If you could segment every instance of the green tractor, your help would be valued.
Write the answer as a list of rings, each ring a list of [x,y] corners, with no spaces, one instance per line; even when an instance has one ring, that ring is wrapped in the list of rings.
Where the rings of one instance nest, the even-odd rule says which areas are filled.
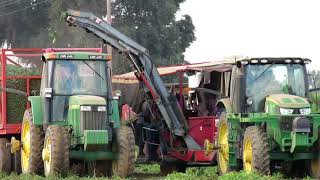
[[[135,143],[132,129],[126,126],[121,126],[119,118],[118,104],[116,96],[113,96],[111,86],[111,72],[107,62],[112,59],[110,55],[98,53],[78,52],[57,52],[53,53],[46,53],[42,56],[43,66],[40,94],[40,96],[31,96],[28,98],[32,107],[26,110],[23,118],[21,134],[21,146],[18,140],[12,140],[12,146],[11,151],[14,153],[21,153],[21,165],[23,173],[51,175],[58,174],[65,174],[71,169],[80,174],[84,172],[94,172],[94,175],[115,175],[124,177],[133,172],[134,166],[134,147]]]
[[[319,178],[319,159],[319,137],[320,115],[311,111],[311,106],[308,100],[309,89],[307,72],[305,65],[311,62],[309,59],[295,58],[254,58],[248,59],[238,60],[234,63],[229,77],[230,81],[229,96],[218,101],[217,106],[219,116],[217,141],[216,145],[218,149],[217,156],[218,168],[220,175],[230,171],[242,169],[247,172],[255,171],[259,173],[268,175],[275,170],[279,170],[290,174],[295,173],[299,175],[310,175],[315,178]]]

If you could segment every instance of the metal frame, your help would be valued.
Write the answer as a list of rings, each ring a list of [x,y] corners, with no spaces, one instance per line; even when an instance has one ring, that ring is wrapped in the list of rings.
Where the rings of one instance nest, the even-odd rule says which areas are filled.
[[[0,83],[2,91],[1,90],[0,105],[0,135],[11,134],[19,134],[21,131],[21,123],[15,124],[8,124],[7,113],[7,92],[5,91],[7,84],[7,79],[26,79],[26,91],[28,97],[30,94],[30,81],[34,79],[41,79],[41,76],[7,76],[6,69],[8,62],[9,62],[17,66],[23,67],[24,66],[12,60],[10,57],[39,57],[39,61],[43,53],[56,52],[72,52],[76,51],[87,52],[92,52],[101,53],[103,48],[17,48],[13,49],[1,49],[1,53],[0,62],[1,72]],[[30,106],[29,102],[26,103],[26,108],[29,108]],[[8,54],[9,51],[13,54]],[[22,121],[22,116],[21,119]]]

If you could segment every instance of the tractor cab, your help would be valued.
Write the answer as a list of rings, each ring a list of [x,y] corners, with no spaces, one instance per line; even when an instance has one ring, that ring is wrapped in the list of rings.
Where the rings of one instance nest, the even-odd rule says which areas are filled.
[[[63,53],[45,53],[42,59],[44,61],[42,82],[41,83],[41,93],[42,104],[44,111],[44,119],[46,123],[55,122],[66,122],[68,119],[68,114],[75,110],[79,110],[81,112],[87,112],[96,111],[105,113],[107,109],[107,102],[111,89],[110,80],[110,69],[106,60],[110,60],[110,56],[105,54],[91,53],[85,53],[77,52],[67,53]]]
[[[310,105],[306,99],[308,90],[308,82],[307,73],[305,65],[311,62],[309,59],[293,58],[255,58],[237,61],[235,68],[234,66],[233,74],[235,78],[231,82],[231,98],[236,99],[234,106],[235,106],[238,112],[252,113],[267,112],[265,113],[286,115],[293,114],[310,114]]]

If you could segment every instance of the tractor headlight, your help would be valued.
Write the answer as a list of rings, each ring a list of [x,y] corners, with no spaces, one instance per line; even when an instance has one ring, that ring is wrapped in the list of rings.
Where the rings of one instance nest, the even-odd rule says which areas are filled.
[[[98,111],[106,111],[106,106],[98,106]]]
[[[280,114],[283,115],[289,115],[293,114],[294,110],[295,109],[284,108],[280,108]]]
[[[81,111],[91,111],[91,106],[81,106]]]
[[[299,109],[299,111],[301,115],[309,115],[311,112],[311,108],[301,108],[303,109]]]

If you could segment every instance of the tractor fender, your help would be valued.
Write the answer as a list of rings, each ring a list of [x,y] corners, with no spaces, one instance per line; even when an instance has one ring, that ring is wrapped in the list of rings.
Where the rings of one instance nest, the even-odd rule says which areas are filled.
[[[229,98],[225,98],[221,99],[216,103],[216,107],[224,107],[227,113],[232,113],[232,107],[231,102]]]
[[[30,96],[28,97],[28,101],[29,101],[31,105],[32,115],[32,120],[34,125],[43,125],[43,115],[42,104],[41,97],[39,96]]]

